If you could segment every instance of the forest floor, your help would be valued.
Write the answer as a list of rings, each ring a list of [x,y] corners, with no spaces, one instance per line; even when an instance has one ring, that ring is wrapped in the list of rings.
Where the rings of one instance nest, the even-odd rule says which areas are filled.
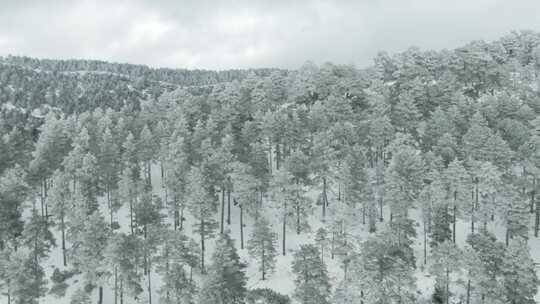
[[[262,281],[257,262],[250,256],[246,248],[240,250],[240,240],[239,209],[231,203],[231,225],[225,224],[225,229],[229,229],[242,261],[247,263],[248,288],[270,288],[282,294],[292,295],[295,287],[294,282],[294,276],[291,270],[293,254],[301,244],[313,243],[315,231],[324,225],[320,206],[316,206],[312,215],[309,220],[311,232],[305,232],[297,235],[294,229],[288,228],[286,243],[287,252],[285,256],[281,255],[281,219],[273,209],[263,207],[263,212],[271,224],[278,237],[276,249],[278,253],[275,272]],[[434,279],[429,275],[428,268],[424,266],[424,251],[422,219],[421,210],[412,210],[409,216],[418,223],[416,228],[417,234],[414,245],[417,268],[415,273],[418,293],[425,297],[429,297],[433,291]],[[68,280],[69,287],[65,297],[59,298],[49,294],[39,301],[43,304],[70,304],[71,295],[80,285],[80,276],[76,276]],[[329,251],[325,258],[332,286],[335,287],[342,280],[344,273],[338,258],[331,259]],[[60,246],[52,249],[49,259],[45,262],[45,268],[50,287],[50,277],[55,267],[63,271],[62,260],[62,251]],[[470,231],[470,222],[459,220],[456,225],[456,242],[461,248],[465,244],[466,238]],[[129,232],[129,211],[127,205],[117,212],[114,219],[119,222],[121,231]],[[152,181],[154,194],[164,197],[159,170],[154,166],[152,172]],[[362,242],[368,237],[367,224],[363,225],[360,215],[354,229],[356,238]],[[152,272],[152,303],[159,304],[159,296],[160,276]],[[187,211],[185,212],[184,233],[198,242],[200,237],[192,232],[193,219]],[[540,264],[540,238],[531,237],[529,243],[532,257]],[[148,294],[145,287],[147,282],[144,276],[142,284],[145,291],[141,294],[138,300],[125,296],[124,303],[131,304],[148,303]],[[495,221],[488,224],[488,229],[496,235],[498,239],[504,241],[505,233],[503,225]],[[114,304],[113,280],[104,285],[104,304]],[[244,230],[244,240],[246,245],[252,230],[254,219],[246,214],[244,221],[246,226]],[[207,243],[206,262],[210,264],[215,239],[209,239]],[[310,190],[308,194],[314,201],[321,190]],[[102,213],[107,214],[105,198],[101,198]],[[329,190],[329,204],[337,200],[333,192]],[[58,244],[60,240],[60,233],[56,228],[52,229]],[[96,288],[93,292],[91,299],[93,303],[97,302],[98,296]],[[461,288],[458,284],[453,284],[450,289],[455,291]],[[385,224],[388,218],[388,210],[384,214],[384,222],[376,225]],[[536,302],[540,302],[540,292],[535,297]],[[540,265],[536,270],[540,277]],[[459,303],[459,299],[454,298],[454,303]],[[219,223],[219,213],[215,217]],[[429,263],[429,246],[428,248],[428,265]],[[534,224],[531,219],[530,228]],[[265,200],[264,204],[271,203]]]

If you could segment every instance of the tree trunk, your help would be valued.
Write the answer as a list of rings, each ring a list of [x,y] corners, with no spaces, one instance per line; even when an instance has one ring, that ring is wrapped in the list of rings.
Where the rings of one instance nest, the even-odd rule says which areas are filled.
[[[508,224],[507,226],[505,236],[505,244],[507,248],[509,244],[509,240],[510,232],[509,234]]]
[[[365,201],[362,205],[362,224],[365,225],[366,223],[366,212]]]
[[[445,294],[446,298],[446,304],[449,304],[449,270],[447,267],[446,272],[446,296]]]
[[[151,273],[149,268],[148,271],[148,294],[149,304],[152,304],[151,287]]]
[[[280,161],[281,156],[279,144],[277,142],[275,146],[276,160],[276,169],[279,170],[280,168],[280,163],[281,159]]]
[[[383,200],[382,195],[380,195],[379,200],[380,216],[379,218],[380,222],[383,222]]]
[[[534,219],[534,236],[537,237],[538,237],[538,232],[540,224],[540,204],[536,204],[536,215]]]
[[[99,297],[98,300],[98,304],[103,304],[103,287],[101,286],[99,286],[98,297]]]
[[[471,287],[471,283],[470,278],[467,283],[466,301],[466,304],[470,304],[470,297]]]
[[[200,222],[201,228],[200,232],[201,240],[201,271],[204,275],[205,271],[205,267],[204,265],[205,259],[204,260],[205,253],[205,240],[204,229],[205,229],[204,225],[204,220],[201,213],[201,224]]]
[[[120,282],[120,304],[123,304],[123,279],[121,279]]]
[[[244,231],[243,214],[243,208],[241,204],[240,207],[240,236],[241,242],[240,240],[241,249],[244,249]]]
[[[300,206],[296,206],[296,232],[298,236],[300,233],[301,228],[300,225]]]
[[[282,236],[282,253],[284,257],[286,254],[286,223],[287,219],[286,210],[286,205],[285,203],[285,208],[283,217]]]
[[[224,222],[225,204],[225,187],[222,187],[222,192],[221,209],[221,214],[220,229],[220,233],[223,234],[224,230]]]
[[[262,243],[262,260],[261,258],[262,266],[262,279],[264,282],[265,278],[265,259],[264,240]]]
[[[184,218],[184,206],[181,206],[180,209],[180,221],[179,230],[182,231],[183,229],[183,223],[185,219]]]
[[[63,262],[64,267],[68,266],[67,265],[66,252],[65,231],[65,223],[64,216],[62,213],[61,220],[61,233],[62,241],[61,239],[62,244],[62,248]]]
[[[114,270],[114,303],[117,304],[118,296],[118,282],[117,267],[115,267]]]
[[[40,194],[40,200],[41,214],[43,218],[45,217],[44,202],[45,199],[44,194],[44,185],[45,181],[43,180],[41,181]]]
[[[424,259],[424,265],[428,264],[427,263],[427,238],[426,221],[424,217],[423,224],[423,241]]]
[[[322,202],[322,216],[324,222],[324,220],[326,215],[327,197],[326,188],[327,186],[326,177],[323,177],[323,185]]]
[[[533,177],[532,189],[531,194],[530,212],[531,213],[533,213],[535,208],[535,201],[536,183],[536,179],[537,178]]]
[[[175,202],[174,218],[173,220],[174,222],[174,229],[175,231],[178,230],[180,218],[179,220],[179,213],[178,206],[176,205],[177,203]]]
[[[230,189],[227,189],[227,224],[230,225],[231,223],[231,193]]]
[[[130,198],[130,207],[129,205],[130,209],[130,226],[132,236],[134,234],[133,215],[133,200],[134,199]]]
[[[270,139],[268,139],[268,159],[269,169],[269,173],[272,174],[272,144]]]
[[[151,175],[151,161],[148,161],[147,164],[147,177],[148,185],[152,186]]]
[[[456,203],[457,197],[457,192],[454,192],[454,198],[453,213],[453,217],[452,222],[453,226],[452,231],[452,238],[454,245],[456,242],[456,219],[457,207]]]
[[[335,247],[335,233],[336,232],[332,231],[331,248],[331,257],[332,261],[334,258],[334,254],[335,250],[334,245]]]

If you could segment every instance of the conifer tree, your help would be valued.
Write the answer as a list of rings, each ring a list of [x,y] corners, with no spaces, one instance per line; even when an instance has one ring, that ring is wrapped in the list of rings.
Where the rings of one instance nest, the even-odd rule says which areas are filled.
[[[386,228],[371,236],[363,243],[358,258],[353,259],[351,269],[351,280],[356,283],[352,287],[360,290],[364,296],[365,303],[415,303],[415,294],[416,283],[413,274],[413,267],[402,247],[398,242],[398,238],[390,229]]]
[[[78,241],[73,244],[68,256],[74,267],[83,273],[84,283],[93,288],[98,285],[98,304],[103,304],[103,285],[110,271],[106,266],[104,255],[109,239],[109,228],[99,211],[96,211],[83,217],[82,228],[71,238]]]
[[[24,224],[22,217],[23,207],[23,203],[28,195],[30,188],[26,181],[26,175],[22,167],[17,165],[12,168],[6,170],[0,177],[0,202],[2,206],[0,209],[0,251],[3,250],[7,242],[14,242],[21,234],[23,230]]]
[[[143,247],[142,240],[133,234],[127,235],[123,233],[115,233],[108,244],[104,254],[107,263],[114,271],[114,298],[115,304],[119,302],[123,303],[125,292],[136,299],[142,293],[143,289],[141,284],[142,272],[138,264],[143,257]]]
[[[328,234],[326,230],[322,227],[316,231],[315,237],[315,241],[318,246],[321,253],[321,259],[324,263],[324,256],[329,244]]]
[[[164,233],[164,243],[157,258],[158,265],[156,270],[162,277],[163,283],[160,288],[159,292],[160,296],[160,302],[169,303],[193,303],[195,298],[196,286],[191,276],[186,269],[186,267],[196,265],[199,258],[190,248],[190,239],[181,232],[166,230]]]
[[[442,243],[437,245],[433,250],[429,269],[430,273],[434,275],[436,279],[435,294],[434,296],[439,296],[443,298],[443,303],[447,304],[451,303],[450,300],[451,295],[450,286],[452,283],[452,275],[461,273],[462,257],[462,253],[456,245],[449,240],[446,240]]]
[[[199,296],[199,304],[239,304],[244,303],[247,289],[246,288],[247,279],[244,270],[246,266],[241,262],[233,242],[227,231],[224,234],[220,234],[217,240],[214,252],[212,256],[212,263],[208,269],[208,273],[204,278]]]
[[[262,280],[266,280],[266,275],[274,273],[277,252],[276,249],[277,235],[273,232],[269,223],[264,217],[260,216],[256,222],[250,237],[247,248],[249,253],[259,264],[259,269],[261,272]]]
[[[460,161],[454,159],[443,172],[443,178],[447,186],[452,215],[452,241],[456,243],[456,222],[460,215],[469,214],[472,204],[470,203],[470,195],[471,191],[470,182],[470,176],[466,169]]]
[[[277,208],[279,213],[282,218],[282,255],[285,256],[286,254],[286,230],[287,226],[290,221],[290,217],[293,213],[292,206],[292,202],[294,198],[295,193],[295,188],[292,182],[293,178],[289,172],[282,168],[280,168],[274,173],[273,178],[271,182],[271,194],[273,198],[278,204]]]
[[[534,298],[538,291],[539,280],[535,270],[535,264],[530,254],[530,251],[526,241],[522,238],[514,238],[510,243],[505,253],[501,269],[503,276],[503,284],[505,292],[505,298],[508,303],[516,304],[519,303],[536,303]]]
[[[320,253],[316,246],[312,245],[301,245],[299,250],[295,252],[292,266],[292,270],[295,275],[295,289],[293,297],[303,304],[325,304],[329,303],[330,294],[330,284],[326,266],[321,259]]]
[[[156,144],[155,139],[148,125],[144,125],[139,136],[139,140],[137,144],[138,148],[139,158],[143,165],[144,175],[144,179],[147,184],[152,184],[151,177],[151,164],[155,157],[154,153],[156,152]]]
[[[72,195],[71,192],[68,178],[63,172],[56,170],[52,178],[53,182],[53,186],[50,190],[50,198],[51,210],[52,214],[59,222],[59,228],[61,232],[61,243],[62,249],[63,263],[64,267],[67,266],[66,249],[66,214],[70,208],[70,200]]]
[[[200,235],[201,255],[201,271],[205,273],[205,256],[206,250],[205,241],[213,237],[218,224],[213,218],[216,207],[215,197],[209,193],[208,186],[206,182],[206,178],[203,174],[203,171],[197,167],[192,167],[189,173],[188,180],[188,196],[186,199],[188,205],[191,213],[196,220],[193,224],[194,228],[194,231]]]

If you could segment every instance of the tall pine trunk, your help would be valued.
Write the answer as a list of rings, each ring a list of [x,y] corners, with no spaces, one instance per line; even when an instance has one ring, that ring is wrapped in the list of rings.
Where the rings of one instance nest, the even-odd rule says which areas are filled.
[[[220,229],[220,233],[223,234],[224,230],[224,222],[225,204],[225,188],[226,187],[222,186],[222,192],[221,209],[221,214]]]
[[[452,231],[452,238],[454,245],[456,242],[456,222],[457,204],[457,191],[455,191],[454,194],[453,214],[452,223],[453,226]]]
[[[322,202],[322,215],[323,221],[324,221],[326,214],[326,209],[328,201],[327,200],[327,192],[326,187],[327,189],[327,184],[326,177],[323,177],[323,185]]]
[[[103,304],[103,286],[99,286],[98,291],[98,304]]]
[[[149,266],[148,273],[148,296],[149,304],[152,304],[151,287],[151,273],[150,268]]]
[[[287,213],[287,205],[288,204],[284,203],[284,212],[283,216],[282,237],[282,253],[284,257],[286,254],[286,231]]]
[[[265,278],[265,252],[264,247],[265,249],[264,245],[265,247],[264,241],[262,241],[262,260],[261,258],[262,266],[262,279],[264,282]]]
[[[123,279],[121,279],[120,282],[120,304],[123,304]]]
[[[231,223],[231,193],[230,189],[227,189],[227,224],[230,225]]]
[[[133,200],[131,197],[129,202],[130,214],[130,227],[131,233],[133,236],[134,232],[134,226],[133,209]]]
[[[241,249],[244,249],[244,231],[243,214],[243,209],[242,205],[239,205],[240,209],[240,235],[241,243],[240,241],[241,247]]]
[[[62,244],[62,248],[63,262],[64,267],[68,266],[67,265],[66,251],[65,232],[65,222],[63,212],[62,210],[61,221],[61,235],[62,241],[61,239]]]
[[[205,232],[204,234],[205,225],[202,212],[201,213],[200,227],[201,247],[201,271],[204,275],[205,271]]]
[[[280,147],[278,143],[277,142],[275,146],[276,160],[276,169],[279,170],[280,168],[281,156]]]
[[[117,304],[118,300],[118,279],[117,268],[115,265],[114,272],[114,303]]]

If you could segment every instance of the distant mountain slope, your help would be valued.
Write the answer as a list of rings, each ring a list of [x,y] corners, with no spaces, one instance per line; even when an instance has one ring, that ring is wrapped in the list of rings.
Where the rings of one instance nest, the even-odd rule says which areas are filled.
[[[81,112],[93,109],[97,107],[109,107],[118,109],[127,103],[132,104],[136,109],[141,99],[155,98],[164,92],[185,86],[202,86],[245,79],[251,72],[257,76],[267,76],[275,69],[261,69],[214,71],[159,68],[155,69],[143,65],[123,64],[91,60],[61,60],[39,59],[27,57],[8,56],[0,58],[0,104],[9,103],[22,108],[33,109],[45,104],[62,109],[65,113]]]

